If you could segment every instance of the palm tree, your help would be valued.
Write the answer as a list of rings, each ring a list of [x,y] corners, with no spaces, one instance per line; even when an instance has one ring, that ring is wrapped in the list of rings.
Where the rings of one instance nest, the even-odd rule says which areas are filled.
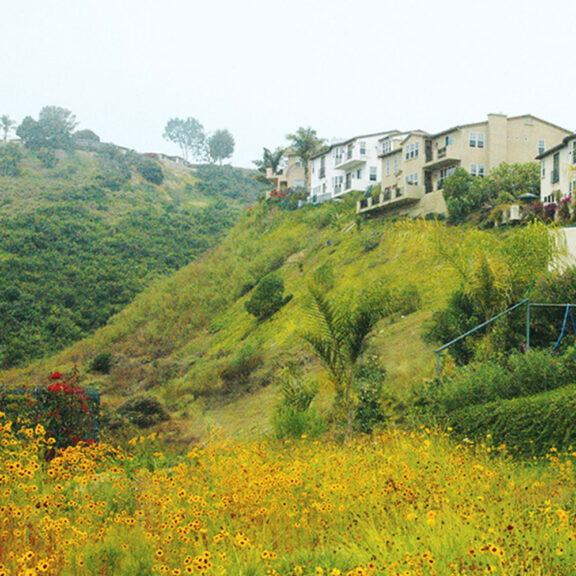
[[[353,293],[349,292],[337,300],[330,300],[321,288],[313,286],[309,289],[312,297],[312,304],[308,317],[311,328],[303,334],[303,338],[310,344],[330,376],[340,399],[343,400],[346,414],[346,440],[351,436],[353,419],[353,388],[359,361],[364,351],[367,339],[379,320],[392,311],[393,307],[389,292],[380,286],[376,286],[356,298]]]
[[[281,163],[284,157],[285,149],[281,148],[276,148],[276,150],[272,151],[264,147],[263,150],[263,168],[270,168],[274,175],[278,173],[280,168]]]
[[[3,140],[6,144],[8,135],[13,126],[17,123],[6,114],[5,115],[0,116],[0,126],[4,134]]]
[[[296,155],[302,162],[304,166],[306,186],[309,187],[309,162],[313,155],[317,153],[322,148],[323,140],[318,138],[316,130],[314,130],[310,127],[301,127],[293,134],[289,134],[285,137],[292,143],[291,145],[292,149]]]

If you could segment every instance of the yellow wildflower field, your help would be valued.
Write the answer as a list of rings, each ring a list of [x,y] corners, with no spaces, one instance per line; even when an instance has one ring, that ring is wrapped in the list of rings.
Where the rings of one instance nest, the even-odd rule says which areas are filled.
[[[154,435],[133,439],[128,453],[104,444],[70,447],[47,462],[46,455],[51,446],[41,426],[15,431],[10,422],[0,419],[0,575],[144,575],[148,574],[353,576],[368,575],[567,575],[576,573],[575,485],[571,455],[549,454],[544,461],[519,463],[506,454],[505,448],[459,443],[448,434],[426,429],[415,431],[390,431],[345,445],[305,438],[292,442],[237,443],[218,437],[182,456],[164,456]]]

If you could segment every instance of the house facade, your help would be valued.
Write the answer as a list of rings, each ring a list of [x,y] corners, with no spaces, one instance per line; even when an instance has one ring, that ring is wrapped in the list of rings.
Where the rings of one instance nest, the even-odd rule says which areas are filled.
[[[310,195],[308,201],[312,203],[318,203],[333,199],[352,191],[365,191],[371,186],[378,184],[381,179],[381,162],[379,158],[382,151],[380,139],[398,132],[396,131],[389,131],[355,137],[332,145],[313,157],[310,162]]]
[[[570,131],[530,115],[511,117],[501,114],[489,114],[486,121],[458,126],[433,134],[417,131],[408,133],[396,147],[381,155],[383,178],[381,183],[382,193],[379,198],[365,199],[358,204],[358,213],[384,210],[396,207],[409,206],[408,213],[415,216],[431,213],[445,214],[446,207],[442,194],[444,180],[459,167],[466,169],[472,176],[482,177],[502,163],[520,163],[531,162],[549,146],[553,146],[569,135]]]
[[[560,144],[550,148],[538,156],[538,160],[540,160],[541,174],[541,186],[540,193],[541,201],[545,203],[557,202],[570,196],[574,196],[576,189],[576,132],[565,137]]]
[[[290,188],[306,188],[305,171],[304,165],[299,157],[294,153],[292,149],[288,148],[284,155],[284,162],[282,168],[275,173],[271,168],[266,168],[266,177],[271,183],[274,189],[278,191],[284,190]],[[269,190],[267,197],[271,194]]]

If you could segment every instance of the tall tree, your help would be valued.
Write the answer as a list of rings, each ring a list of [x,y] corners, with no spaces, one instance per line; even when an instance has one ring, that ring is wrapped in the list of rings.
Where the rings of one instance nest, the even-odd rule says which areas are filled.
[[[292,148],[294,152],[304,165],[305,173],[306,186],[309,187],[309,162],[312,156],[320,150],[323,144],[323,140],[318,137],[316,131],[310,127],[299,127],[294,134],[288,134],[287,138],[291,143]]]
[[[18,128],[16,133],[24,142],[27,147],[32,148],[60,148],[65,149],[70,147],[72,138],[72,133],[77,125],[76,118],[69,110],[55,106],[45,106],[40,112],[38,122],[29,116],[25,118]]]
[[[195,118],[189,117],[185,119],[175,118],[170,119],[167,123],[163,134],[163,138],[179,146],[183,157],[187,160],[191,157],[198,160],[203,160],[206,155],[206,136],[202,124]]]
[[[213,162],[217,161],[221,165],[223,160],[229,158],[233,155],[235,142],[231,133],[227,129],[218,130],[208,138],[208,149],[209,155]]]
[[[16,122],[10,118],[7,114],[3,114],[5,115],[0,116],[0,126],[3,132],[3,140],[6,144],[9,132],[11,131]]]

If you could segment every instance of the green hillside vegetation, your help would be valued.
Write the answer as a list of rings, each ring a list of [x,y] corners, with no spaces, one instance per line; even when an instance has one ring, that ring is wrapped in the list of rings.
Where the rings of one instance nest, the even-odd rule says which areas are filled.
[[[379,283],[393,296],[410,295],[416,304],[409,313],[389,313],[372,333],[365,358],[375,358],[387,370],[381,393],[390,407],[409,406],[424,383],[434,378],[434,349],[439,343],[425,340],[426,327],[434,321],[434,315],[447,306],[456,290],[493,290],[497,304],[485,300],[484,312],[522,295],[534,279],[546,275],[552,249],[547,228],[539,223],[506,231],[483,231],[467,226],[451,227],[432,221],[355,220],[353,197],[340,202],[293,211],[283,210],[273,203],[261,202],[238,222],[225,239],[201,258],[149,288],[99,332],[62,353],[18,371],[6,372],[3,380],[13,383],[39,383],[53,369],[69,371],[76,362],[86,374],[84,384],[102,388],[106,405],[117,409],[133,396],[157,396],[173,416],[168,426],[180,440],[206,435],[213,423],[239,438],[272,433],[271,418],[279,401],[280,375],[287,365],[294,365],[315,380],[319,391],[311,406],[320,416],[330,413],[335,391],[302,335],[309,321],[310,283],[321,286],[333,300]],[[260,283],[271,274],[283,281],[283,306],[269,317],[257,318],[245,309]],[[92,362],[103,355],[112,360],[109,375],[90,369]],[[497,346],[502,332],[497,329],[477,351],[480,355]]]
[[[142,155],[111,145],[88,141],[90,151],[71,147],[65,151],[46,147],[30,149],[11,143],[0,146],[0,311],[3,321],[0,330],[0,366],[6,368],[55,352],[93,332],[126,306],[136,295],[156,280],[177,270],[220,240],[233,223],[242,207],[254,201],[261,188],[253,180],[250,172],[226,166],[192,168],[152,155]]]

